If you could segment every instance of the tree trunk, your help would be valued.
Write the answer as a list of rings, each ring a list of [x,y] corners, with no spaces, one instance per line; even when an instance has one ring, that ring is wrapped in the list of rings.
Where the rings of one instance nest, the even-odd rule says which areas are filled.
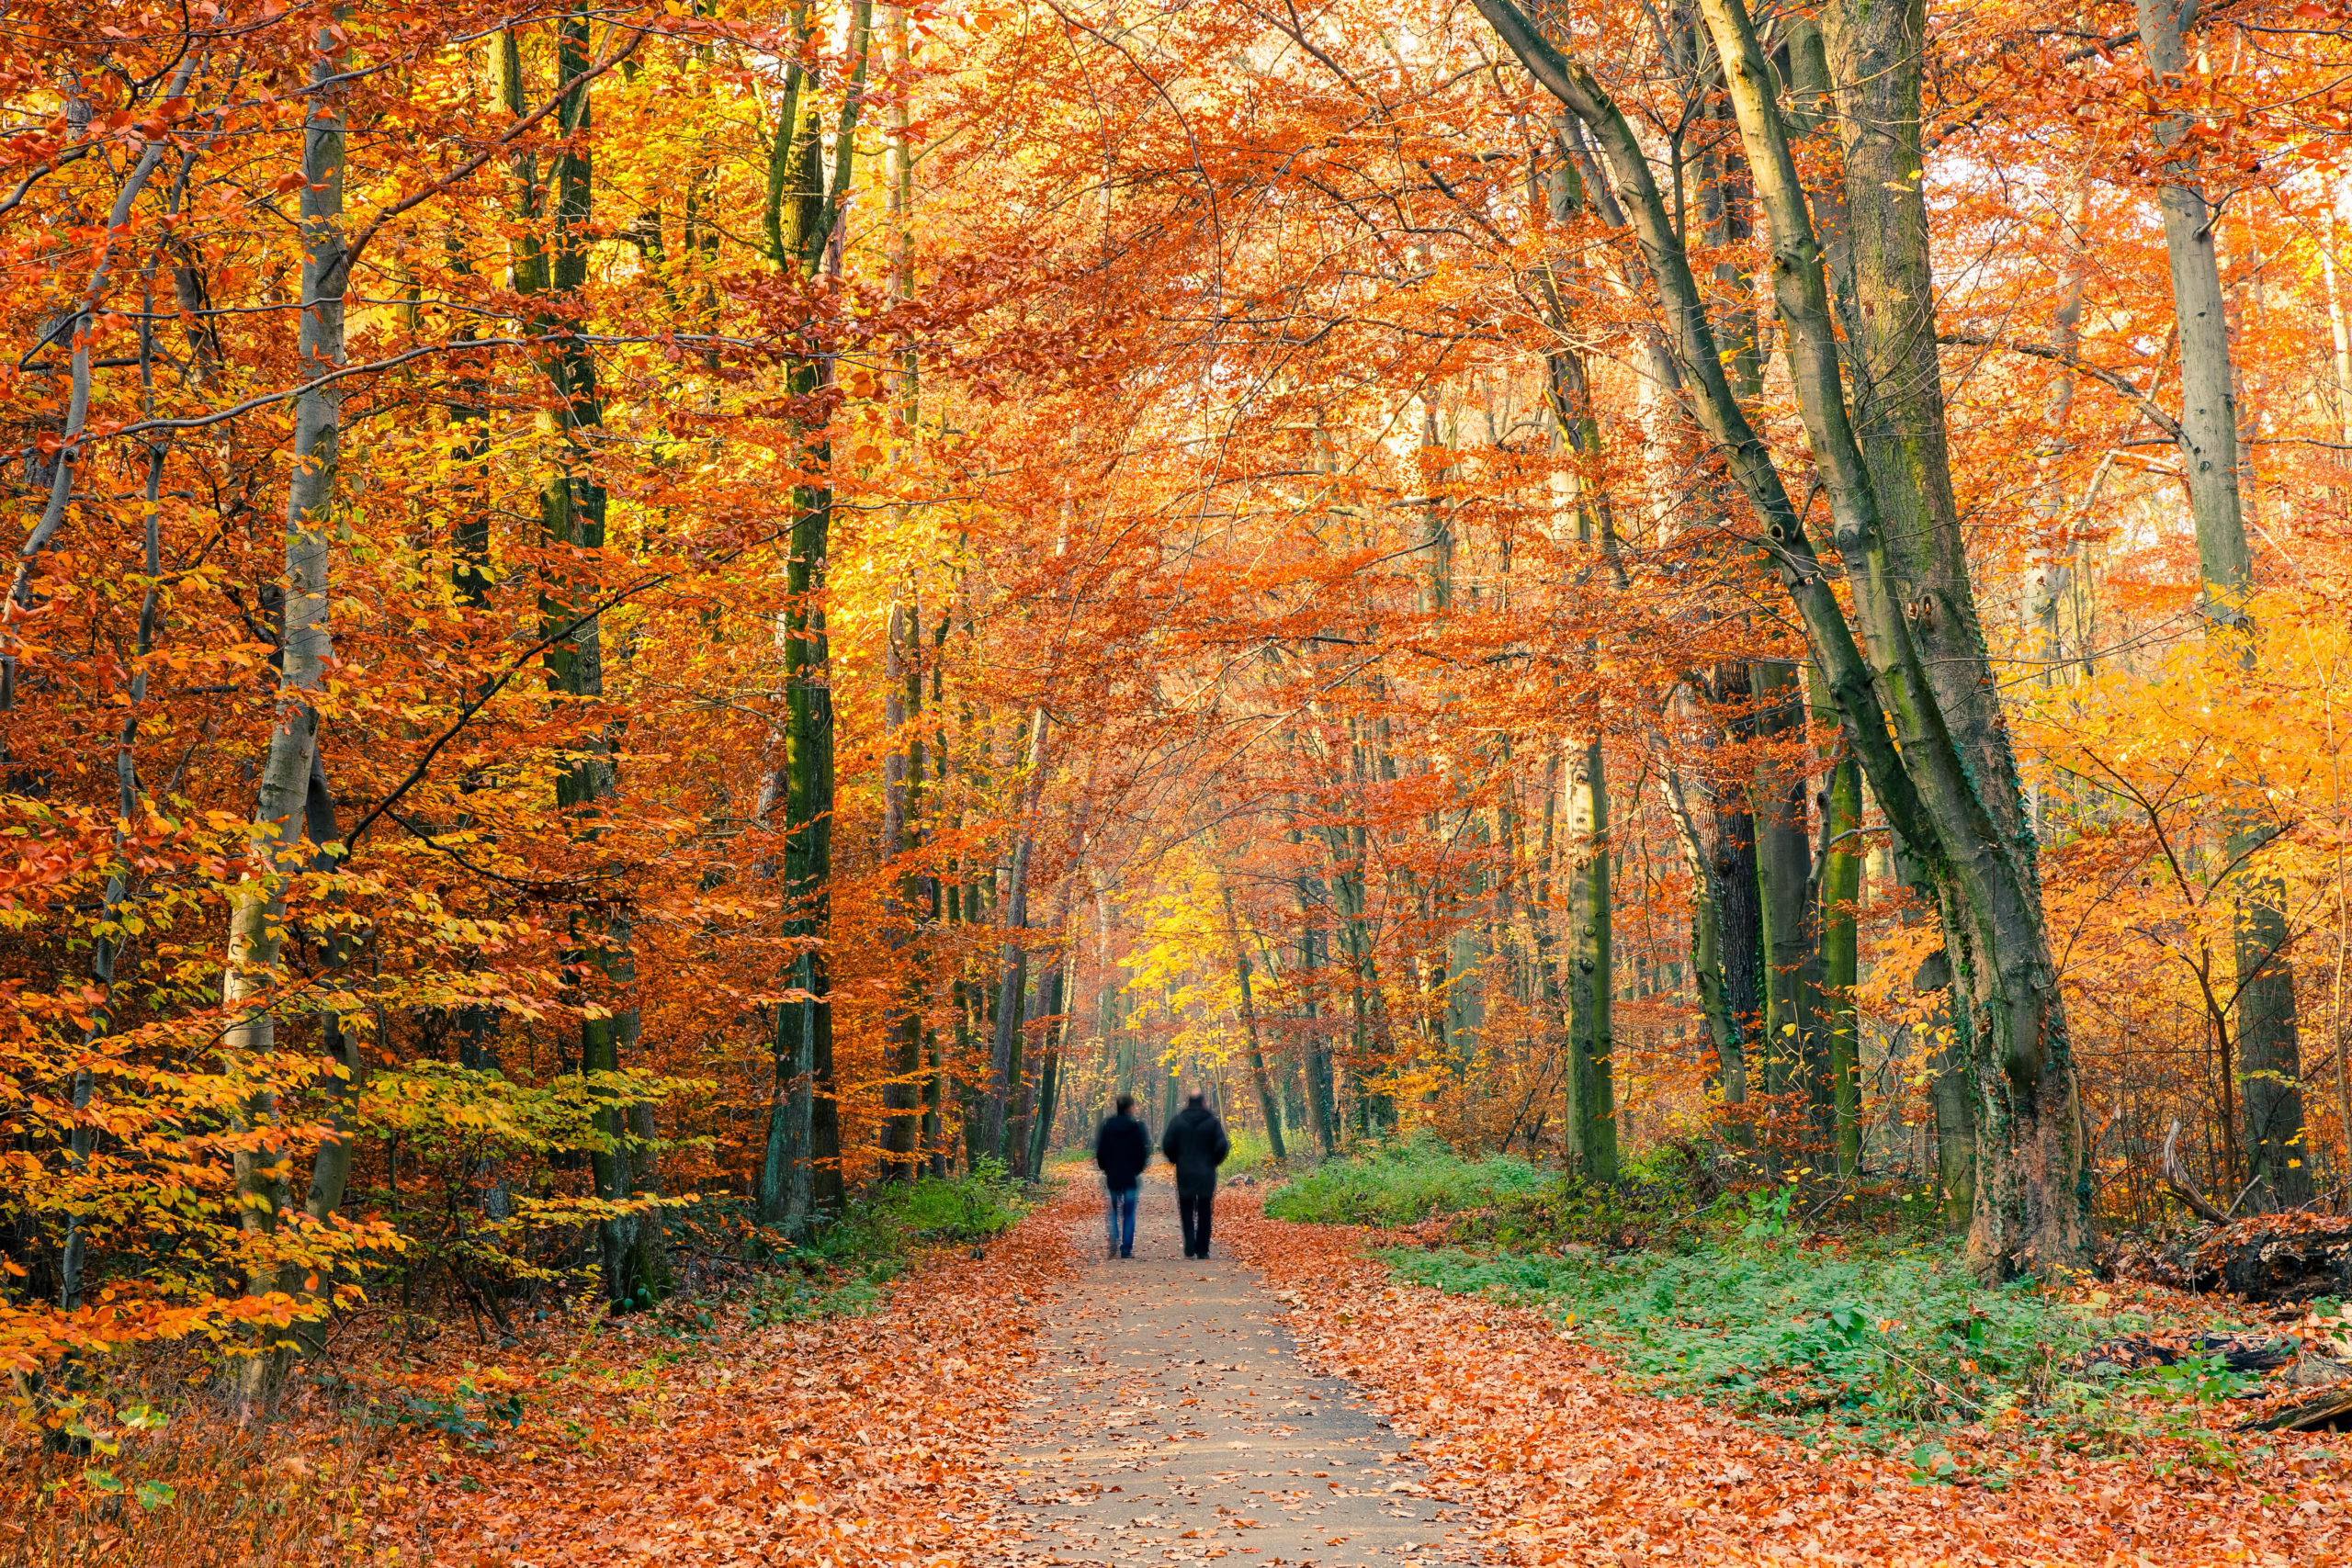
[[[1683,781],[1660,742],[1658,748],[1663,790],[1691,883],[1692,923],[1690,948],[1693,984],[1714,1058],[1713,1083],[1725,1104],[1741,1104],[1746,1099],[1746,1066],[1738,1034],[1726,1004],[1720,942],[1720,912],[1723,896],[1715,873],[1714,861],[1690,806]]]
[[[1251,964],[1242,939],[1229,877],[1220,874],[1220,891],[1245,1032],[1250,1067],[1267,1129],[1272,1156],[1278,1162],[1286,1159],[1280,1110],[1264,1059],[1251,986]]]
[[[2154,133],[2164,159],[2158,191],[2180,344],[2183,396],[2178,441],[2195,527],[2206,614],[2216,638],[2243,638],[2238,658],[2250,671],[2256,655],[2248,610],[2254,581],[2240,481],[2240,443],[2233,364],[2213,234],[2216,216],[2206,202],[2192,116],[2172,113],[2158,122]],[[2244,1136],[2256,1208],[2280,1209],[2308,1202],[2313,1192],[2307,1156],[2292,968],[2286,950],[2291,938],[2282,883],[2257,863],[2240,877],[2241,915],[2236,932],[2238,1066]],[[2187,66],[2183,31],[2194,0],[2138,0],[2139,32],[2150,69],[2161,78],[2180,79]],[[2244,808],[2233,812],[2225,853],[2233,863],[2252,861],[2274,831]]]
[[[922,970],[910,958],[922,881],[910,862],[898,875],[886,914],[886,939],[902,973],[889,1024],[891,1074],[884,1089],[884,1173],[890,1179],[911,1180],[915,1175],[922,1106],[923,1011],[929,993],[926,955]],[[886,633],[886,683],[883,853],[907,857],[921,842],[917,823],[924,766],[920,728],[922,694],[920,596],[910,592],[909,605],[893,603]],[[894,93],[885,112],[884,177],[888,220],[888,293],[901,304],[912,299],[913,180],[907,96]],[[892,449],[893,466],[904,458],[899,443],[919,428],[917,350],[910,344],[897,367],[897,423]],[[909,59],[908,11],[903,5],[885,5],[881,16],[887,63],[895,80],[905,81]]]
[[[2337,233],[2348,207],[2347,197],[2352,197],[2352,184],[2338,184],[2333,202],[2323,209],[2320,256],[2324,293],[2332,338],[2334,383],[2337,419],[2344,443],[2352,447],[2352,319],[2348,319],[2336,262]]]
[[[2079,1267],[2090,1237],[2067,1040],[2043,919],[2038,874],[1968,579],[1950,489],[1933,330],[1924,210],[1918,190],[1920,83],[1926,38],[1918,7],[1826,18],[1836,81],[1852,84],[1839,104],[1855,288],[1865,308],[1851,409],[1821,257],[1781,111],[1747,12],[1736,0],[1701,0],[1770,234],[1772,281],[1798,406],[1851,593],[1853,623],[1806,535],[1804,513],[1731,388],[1688,255],[1638,136],[1589,68],[1555,49],[1509,0],[1474,1],[1543,85],[1595,131],[1630,218],[1650,283],[1659,291],[1690,406],[1755,512],[1864,772],[1904,843],[1929,864],[1967,999],[1955,1012],[1984,1099],[1970,1262],[1988,1278],[2024,1269]]]
[[[268,1000],[286,933],[285,888],[304,868],[303,835],[315,762],[317,716],[311,703],[334,656],[328,615],[341,422],[341,389],[309,385],[296,395],[285,541],[286,590],[282,600],[278,696],[249,844],[254,864],[232,893],[228,955],[222,976],[222,1007],[233,1017],[222,1043],[231,1059],[265,1057],[276,1048],[275,1018]],[[342,229],[345,128],[335,82],[345,57],[338,31],[322,32],[311,73],[299,209],[305,254],[297,352],[300,379],[311,383],[345,364],[345,237]],[[248,1282],[255,1294],[283,1289],[285,1269],[265,1259],[288,1201],[287,1153],[273,1143],[276,1095],[264,1089],[250,1094],[238,1113],[239,1130],[260,1140],[232,1156],[240,1228],[256,1257]],[[295,1343],[263,1329],[254,1353],[239,1365],[237,1402],[248,1410],[262,1408],[275,1398]]]
[[[1045,780],[1046,741],[1048,721],[1043,705],[1033,711],[1027,759],[1027,778],[1015,830],[1016,836],[1008,875],[996,1018],[992,1043],[987,1118],[982,1147],[1000,1159],[1009,1155],[1004,1139],[1017,1065],[1017,1047],[1027,975],[1027,949],[1021,934],[1026,928],[1028,863],[1034,848],[1035,819]]]
[[[530,320],[535,335],[547,336],[576,326],[588,273],[594,192],[590,85],[582,80],[563,96],[556,118],[565,141],[540,186],[530,154],[517,155],[514,182],[518,233],[514,281],[516,293],[541,301]],[[541,530],[548,544],[594,560],[605,547],[607,496],[596,471],[604,413],[594,358],[575,338],[541,352],[540,363],[558,397],[557,406],[540,419],[550,464],[539,494]],[[636,1043],[636,1010],[621,1004],[634,987],[632,915],[624,902],[573,912],[573,945],[565,961],[583,990],[579,1066],[584,1079],[618,1072],[623,1046]],[[605,695],[604,647],[596,582],[566,573],[551,577],[542,591],[541,621],[551,641],[546,658],[549,688],[569,697],[593,701]],[[640,1234],[659,1221],[625,1213],[598,1223],[599,1257],[608,1301],[617,1307],[648,1302],[665,1283],[652,1272],[660,1250]],[[616,737],[608,734],[588,743],[556,784],[557,807],[591,841],[600,833],[598,819],[616,795]],[[592,1118],[598,1136],[589,1159],[596,1197],[619,1203],[634,1196],[627,1104],[601,1097]],[[571,11],[557,24],[556,81],[574,82],[589,69],[589,19],[585,11]],[[518,122],[526,110],[519,36],[509,28],[500,37],[498,62],[503,107]],[[542,249],[533,225],[548,219],[551,243]],[[602,981],[605,998],[587,993],[584,983],[593,971]]]
[[[828,945],[831,939],[831,833],[835,780],[834,729],[825,608],[832,504],[831,436],[822,426],[802,431],[802,468],[816,479],[795,488],[786,576],[786,605],[779,636],[786,675],[786,776],[768,790],[786,803],[785,934],[802,949],[793,961],[796,1000],[779,1004],[775,1041],[776,1082],[758,1202],[763,1217],[797,1235],[821,1213],[837,1213],[843,1194],[838,1105],[834,1083]],[[808,279],[837,269],[832,240],[852,179],[872,35],[870,0],[857,0],[849,23],[851,66],[835,133],[831,184],[827,185],[822,119],[812,107],[803,111],[803,73],[797,52],[792,60],[770,150],[763,229],[771,258],[782,271]],[[787,361],[786,395],[797,403],[815,400],[831,386],[832,361],[826,354],[795,353]]]
[[[1976,1197],[1977,1143],[1975,1115],[1979,1100],[1969,1066],[1942,1020],[1950,1017],[1949,1004],[1925,1025],[1933,1042],[1926,1056],[1937,1149],[1938,1174],[1946,1226],[1958,1232],[1973,1224]]]
[[[1046,1022],[1036,1098],[1025,1155],[1024,1172],[1030,1180],[1041,1179],[1045,1156],[1049,1152],[1063,1073],[1063,1063],[1069,1034],[1069,1021],[1064,1012],[1068,991],[1068,977],[1077,952],[1074,945],[1058,958],[1046,980],[1038,1012]]]
[[[922,694],[919,615],[893,599],[885,630],[885,685],[882,853],[900,863],[885,897],[884,939],[899,974],[887,1024],[890,1074],[884,1086],[882,1139],[886,1179],[910,1181],[915,1175],[925,986],[912,955],[922,886],[912,858],[919,836],[914,826],[923,771],[920,722]]]
[[[1612,1184],[1618,1175],[1618,1146],[1613,1076],[1611,853],[1605,761],[1600,739],[1595,735],[1569,756],[1566,817],[1572,863],[1571,917],[1574,945],[1570,967],[1570,1077],[1573,1113],[1569,1132],[1574,1169],[1595,1184]]]
[[[1724,1014],[1736,1043],[1736,1077],[1726,1078],[1725,1102],[1745,1105],[1750,1088],[1771,1091],[1763,1040],[1766,953],[1760,866],[1752,785],[1747,777],[1726,776],[1718,760],[1714,776],[1708,780],[1713,822],[1713,882],[1717,896],[1716,918]],[[1743,744],[1753,737],[1752,667],[1737,660],[1717,665],[1709,694],[1717,707],[1732,709],[1727,727],[1733,742]],[[1734,1134],[1753,1149],[1758,1133],[1754,1111],[1743,1111]]]
[[[1823,797],[1821,869],[1815,880],[1817,894],[1818,968],[1823,1015],[1814,1024],[1824,1038],[1833,1109],[1837,1168],[1841,1176],[1852,1177],[1861,1169],[1862,1142],[1859,1025],[1855,992],[1859,976],[1858,913],[1862,867],[1860,777],[1850,752],[1841,747]]]
[[[1804,759],[1791,754],[1804,735],[1804,709],[1794,666],[1777,660],[1750,665],[1750,684],[1757,708],[1755,733],[1759,744],[1753,776],[1762,987],[1761,1040],[1767,1093],[1774,1097],[1773,1114],[1781,1136],[1771,1147],[1775,1156],[1790,1152],[1790,1140],[1804,1128],[1804,1118],[1792,1113],[1809,1103],[1814,1087],[1805,1058],[1813,1021],[1808,1015],[1805,977],[1813,945],[1806,905],[1812,866]]]
[[[49,325],[45,337],[70,344],[68,406],[48,475],[43,507],[17,553],[7,594],[0,602],[0,714],[14,710],[17,659],[14,622],[30,609],[34,572],[46,547],[65,523],[80,468],[82,444],[94,390],[91,346],[98,329],[98,314],[112,278],[115,237],[127,234],[137,202],[173,141],[160,138],[150,141],[119,186],[106,220],[107,241],[77,308]],[[181,98],[206,54],[192,50],[184,56],[164,95],[166,100]],[[66,115],[78,138],[87,134],[91,101],[78,95],[69,97]],[[141,364],[153,367],[152,282],[148,308],[142,311]],[[198,368],[209,367],[212,355],[201,347],[194,356]],[[334,278],[338,311],[345,279]],[[148,368],[148,395],[152,402],[152,368]],[[28,472],[38,471],[38,464],[28,463]],[[334,218],[339,220],[339,186]],[[9,755],[0,744],[0,760]]]
[[[450,524],[450,578],[454,598],[469,611],[486,611],[491,598],[491,514],[485,468],[492,449],[486,405],[488,389],[482,375],[461,362],[452,369],[457,389],[448,412],[449,456],[459,494]],[[458,1066],[472,1072],[500,1075],[499,1012],[478,1004],[465,1004],[457,1009]],[[487,1217],[501,1222],[512,1213],[511,1195],[487,1156],[476,1159],[472,1175],[481,1184],[482,1211]],[[470,276],[473,265],[462,251],[454,226],[448,243],[452,272]],[[472,322],[461,322],[455,331],[458,342],[470,342],[479,335]]]

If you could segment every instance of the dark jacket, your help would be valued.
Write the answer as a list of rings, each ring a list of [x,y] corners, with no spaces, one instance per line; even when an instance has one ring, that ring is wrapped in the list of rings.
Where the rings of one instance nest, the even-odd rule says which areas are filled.
[[[1230,1144],[1218,1118],[1204,1105],[1187,1105],[1169,1124],[1161,1144],[1161,1152],[1176,1168],[1176,1181],[1180,1192],[1197,1193],[1214,1190],[1216,1168],[1229,1156]]]
[[[1148,1164],[1150,1152],[1148,1135],[1143,1124],[1133,1116],[1114,1113],[1101,1124],[1094,1145],[1095,1163],[1103,1173],[1108,1189],[1120,1192],[1138,1186],[1141,1172]]]

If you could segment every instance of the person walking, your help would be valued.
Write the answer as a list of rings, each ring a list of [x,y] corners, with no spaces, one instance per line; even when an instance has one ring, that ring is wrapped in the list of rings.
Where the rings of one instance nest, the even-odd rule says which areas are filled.
[[[1094,1150],[1095,1162],[1103,1174],[1106,1200],[1106,1256],[1131,1258],[1140,1176],[1149,1160],[1150,1149],[1147,1130],[1131,1113],[1134,1102],[1131,1095],[1118,1095],[1114,1114],[1104,1120],[1098,1131]]]
[[[1187,1258],[1206,1258],[1209,1255],[1216,1170],[1231,1152],[1229,1141],[1218,1117],[1208,1107],[1205,1094],[1195,1090],[1167,1129],[1161,1145],[1162,1155],[1174,1166],[1180,1214]]]

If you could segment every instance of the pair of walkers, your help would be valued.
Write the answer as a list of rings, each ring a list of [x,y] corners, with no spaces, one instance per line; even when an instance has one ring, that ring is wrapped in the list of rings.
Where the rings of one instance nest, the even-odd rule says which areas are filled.
[[[1195,1092],[1167,1127],[1159,1152],[1175,1168],[1179,1212],[1186,1258],[1205,1258],[1209,1255],[1216,1171],[1231,1150],[1227,1136],[1203,1093]],[[1120,1095],[1114,1114],[1102,1123],[1095,1144],[1095,1161],[1103,1175],[1106,1191],[1106,1253],[1131,1258],[1141,1174],[1150,1160],[1150,1145],[1145,1126],[1133,1115],[1133,1097]]]

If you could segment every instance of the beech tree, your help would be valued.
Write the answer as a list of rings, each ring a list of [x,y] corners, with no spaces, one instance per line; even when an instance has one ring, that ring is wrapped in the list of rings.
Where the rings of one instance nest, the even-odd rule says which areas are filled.
[[[0,156],[11,583],[0,609],[0,1055],[11,1111],[0,1343],[49,1416],[123,1346],[214,1346],[221,1385],[258,1410],[345,1314],[398,1296],[511,1328],[520,1310],[642,1311],[710,1258],[797,1259],[887,1183],[1046,1169],[1125,1091],[1159,1120],[1189,1082],[1292,1165],[1415,1137],[1526,1156],[1594,1189],[1684,1168],[1741,1192],[1782,1186],[1940,1210],[1985,1276],[2080,1267],[2097,1224],[2343,1202],[2352,1096],[2342,1013],[2346,367],[2338,46],[2292,7],[2107,9],[1419,5],[250,7],[164,16],[111,1],[25,12]]]

